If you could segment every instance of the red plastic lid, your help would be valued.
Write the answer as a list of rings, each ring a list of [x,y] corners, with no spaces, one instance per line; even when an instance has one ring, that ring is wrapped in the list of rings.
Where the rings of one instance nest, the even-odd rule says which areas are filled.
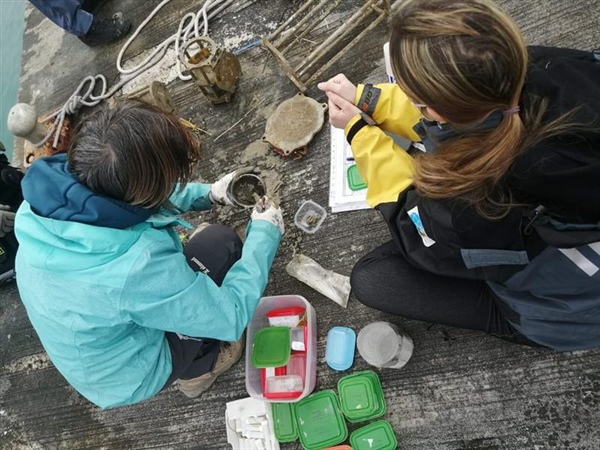
[[[272,393],[266,392],[263,394],[265,398],[272,400],[283,399],[294,399],[299,397],[302,395],[303,391],[297,391],[293,392],[286,392]]]
[[[269,311],[266,316],[269,317],[294,316],[296,315],[301,316],[305,313],[305,307],[295,306],[293,307],[279,308]]]

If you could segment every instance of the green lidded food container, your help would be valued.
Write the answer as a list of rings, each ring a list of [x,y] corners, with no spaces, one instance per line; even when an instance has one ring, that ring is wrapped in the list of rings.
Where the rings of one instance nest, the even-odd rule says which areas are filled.
[[[393,430],[389,423],[386,421],[380,420],[365,426],[353,432],[350,437],[350,443],[353,450],[395,450],[398,445],[397,439]]]
[[[284,326],[279,327],[265,327],[258,330],[254,337],[252,352],[252,363],[255,368],[268,368],[285,366],[288,362],[291,352],[291,328]]]
[[[351,190],[355,191],[357,190],[366,189],[367,185],[362,178],[355,163],[348,168],[347,173],[348,184]]]
[[[280,443],[284,443],[296,441],[298,438],[298,432],[296,419],[295,415],[294,406],[292,403],[272,403],[272,414],[274,425],[274,433],[276,438]]]
[[[340,399],[341,410],[350,423],[355,423],[373,419],[383,416],[386,411],[386,405],[382,387],[379,379],[376,373],[372,371],[362,371],[341,378],[338,383],[338,391]]]
[[[338,398],[333,390],[324,390],[313,394],[303,399],[295,404],[295,413],[297,422],[299,438],[302,445],[305,450],[318,450],[336,445],[345,441],[348,435],[347,425],[339,408]]]

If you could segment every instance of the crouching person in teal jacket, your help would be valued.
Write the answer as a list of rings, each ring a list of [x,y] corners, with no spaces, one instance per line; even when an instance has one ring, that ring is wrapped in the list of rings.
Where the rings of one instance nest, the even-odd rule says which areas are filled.
[[[76,390],[96,405],[106,408],[136,403],[153,396],[175,381],[188,397],[198,396],[213,384],[216,378],[239,360],[242,350],[241,337],[266,286],[269,271],[284,230],[280,209],[268,204],[254,207],[244,245],[233,231],[219,224],[198,229],[184,249],[173,226],[186,223],[178,218],[178,212],[209,209],[215,204],[229,204],[225,188],[234,176],[230,174],[212,185],[189,182],[198,156],[198,145],[177,120],[143,104],[128,102],[100,111],[81,125],[74,137],[68,154],[39,159],[29,169],[22,183],[25,200],[16,216],[16,234],[20,244],[16,264],[18,289],[31,321],[54,365]]]

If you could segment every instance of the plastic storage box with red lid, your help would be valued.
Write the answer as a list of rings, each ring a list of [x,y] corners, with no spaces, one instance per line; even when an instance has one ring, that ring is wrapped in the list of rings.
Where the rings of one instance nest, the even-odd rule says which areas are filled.
[[[316,353],[317,331],[316,317],[314,309],[307,300],[300,296],[294,295],[280,295],[282,296],[265,297],[260,300],[253,317],[248,327],[246,339],[246,388],[249,394],[253,398],[265,401],[284,402],[295,402],[307,396],[314,390],[316,381],[316,367],[317,357]],[[262,328],[272,326],[288,326],[297,328],[298,323],[293,323],[298,317],[303,328],[305,351],[293,351],[284,372],[280,367],[277,372],[301,376],[303,387],[302,391],[274,395],[265,394],[265,387],[269,379],[265,370],[254,367],[252,363],[252,354],[255,334]],[[288,379],[279,379],[271,378],[271,380],[283,383],[292,382],[292,376]],[[275,373],[272,369],[269,373]],[[293,379],[297,382],[297,376]]]

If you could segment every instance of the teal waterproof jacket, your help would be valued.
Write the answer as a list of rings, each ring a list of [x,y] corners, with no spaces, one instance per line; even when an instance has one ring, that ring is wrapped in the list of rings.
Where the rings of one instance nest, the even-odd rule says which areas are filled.
[[[241,259],[231,267],[220,288],[205,274],[192,271],[182,252],[182,245],[173,228],[175,224],[188,225],[168,210],[150,211],[94,194],[69,172],[65,155],[36,160],[23,180],[24,201],[17,214],[15,231],[20,244],[16,262],[18,289],[30,319],[54,365],[76,390],[96,405],[106,408],[135,403],[151,397],[160,391],[171,374],[172,367],[170,350],[165,337],[167,331],[198,337],[232,341],[239,339],[250,320],[267,283],[268,273],[281,238],[278,228],[266,221],[254,221],[249,224]],[[210,185],[191,182],[170,199],[180,211],[210,209],[208,197]]]

